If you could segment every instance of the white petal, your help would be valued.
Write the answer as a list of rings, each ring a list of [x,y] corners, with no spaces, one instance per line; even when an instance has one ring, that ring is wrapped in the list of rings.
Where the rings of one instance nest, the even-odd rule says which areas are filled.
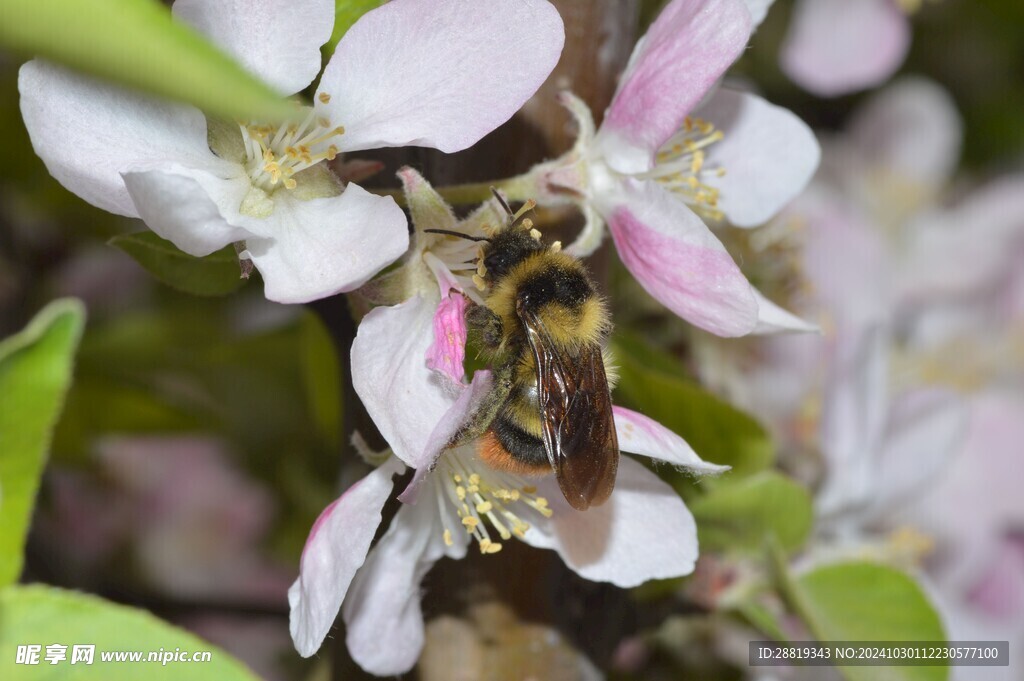
[[[955,392],[937,389],[921,389],[903,395],[893,403],[883,445],[878,459],[879,467],[877,474],[879,484],[875,492],[875,507],[882,512],[897,504],[908,504],[918,497],[921,490],[944,471],[944,467],[961,448],[967,432],[968,416],[966,406]]]
[[[877,479],[877,462],[889,403],[887,383],[889,337],[883,328],[873,327],[859,336],[843,338],[838,349],[834,368],[827,380],[827,391],[821,428],[821,445],[827,468],[825,482],[816,497],[820,512],[826,516],[862,509],[870,504]]]
[[[394,0],[362,16],[343,37],[321,80],[319,91],[332,95],[329,103],[321,108],[331,120],[347,128],[340,145],[346,151],[392,146],[429,146],[451,153],[468,147],[506,121],[532,96],[557,63],[564,39],[562,20],[552,5],[544,0],[490,0],[486,2],[465,2],[461,0]]]
[[[196,256],[205,256],[231,243],[247,239],[253,234],[241,227],[229,223],[223,215],[234,213],[251,186],[248,177],[240,175],[230,179],[222,179],[205,171],[167,164],[156,169],[123,172],[123,180],[140,218],[158,235],[170,241],[183,251]]]
[[[263,229],[269,234],[268,238],[247,240],[246,245],[252,260],[264,279],[266,298],[283,303],[302,303],[358,288],[407,250],[409,241],[406,217],[391,197],[375,196],[351,182],[340,196],[300,200],[281,190],[274,193],[274,212],[267,218],[239,216],[239,223],[252,231]]]
[[[425,356],[433,338],[432,323],[436,300],[418,296],[392,307],[377,307],[363,318],[352,346],[352,376],[354,387],[372,419],[397,456],[413,467],[420,461],[430,437],[458,396],[451,381],[428,368]]]
[[[324,510],[313,526],[301,557],[299,577],[289,590],[290,618],[290,631],[297,650],[303,657],[309,657],[317,651],[332,626],[356,571],[363,563],[381,520],[381,510],[393,487],[392,476],[405,467],[393,457],[348,489],[343,495]]]
[[[619,464],[615,489],[607,502],[584,512],[576,511],[567,504],[552,476],[539,481],[536,487],[549,501],[554,515],[547,521],[538,515],[523,540],[530,545],[556,550],[570,568],[588,580],[610,582],[620,587],[629,588],[650,580],[682,576],[692,572],[698,551],[695,521],[691,514],[674,490],[640,464],[623,456]]]
[[[493,378],[491,372],[486,370],[479,370],[474,373],[470,386],[458,386],[461,390],[457,399],[445,413],[431,433],[422,451],[412,464],[416,471],[413,479],[398,498],[405,503],[416,503],[420,486],[431,473],[435,462],[442,453],[444,448],[467,423],[469,419],[478,409],[483,401],[490,392],[493,385]]]
[[[758,322],[752,334],[761,335],[798,332],[821,332],[819,327],[796,316],[767,299],[755,287],[754,294],[758,304]]]
[[[757,304],[749,284],[729,254],[704,223],[685,205],[653,182],[639,182],[628,178],[608,188],[601,198],[606,205],[601,207],[606,217],[621,260],[647,291],[677,315],[704,329],[721,336],[741,336],[753,331],[757,318]]]
[[[817,169],[821,154],[820,147],[813,133],[807,125],[790,111],[773,105],[755,95],[719,88],[707,103],[695,112],[695,116],[708,120],[724,133],[724,138],[708,147],[707,168],[725,168],[725,174],[722,178],[712,177],[707,181],[720,189],[719,207],[733,225],[744,227],[756,226],[767,221],[803,190]]]
[[[922,78],[907,77],[899,80],[872,97],[856,114],[848,130],[849,143],[868,158],[874,169],[902,186],[905,192],[924,192],[929,195],[940,190],[951,177],[959,160],[962,137],[962,122],[955,103],[947,92],[937,84]]]
[[[781,49],[780,62],[787,75],[804,88],[820,96],[836,96],[875,85],[889,77],[901,64],[909,47],[910,31],[908,20],[892,0],[797,0],[788,33]]]
[[[120,174],[132,166],[145,163],[178,162],[191,167],[205,167],[218,161],[208,147],[205,117],[195,108],[175,105],[129,92],[39,60],[33,60],[23,65],[19,73],[19,86],[21,111],[35,151],[45,163],[50,173],[65,187],[91,204],[113,213],[133,217],[138,215]]]
[[[174,15],[207,36],[222,49],[235,58],[241,65],[285,95],[291,95],[307,87],[320,71],[321,63],[320,47],[330,38],[334,26],[335,0],[175,0],[173,7]]]
[[[757,26],[761,24],[766,16],[767,12],[774,2],[774,0],[744,0],[752,19],[754,25]]]
[[[902,298],[918,303],[922,300],[937,301],[980,294],[988,298],[995,287],[1005,287],[1005,280],[1019,264],[1024,241],[1024,173],[1003,177],[974,191],[952,210],[935,210],[921,215],[908,226],[909,253],[899,274]]]
[[[786,211],[784,219],[791,219],[801,230],[804,244],[801,263],[802,269],[811,286],[810,296],[831,322],[842,328],[862,328],[887,317],[892,306],[894,268],[887,244],[877,226],[865,216],[862,207],[842,193],[832,191],[817,182]]]
[[[695,474],[717,474],[727,471],[731,467],[708,463],[702,460],[682,438],[656,421],[639,413],[616,405],[613,410],[619,445],[622,451],[650,457],[685,469]]]
[[[442,533],[435,503],[418,506],[401,506],[388,531],[375,547],[356,576],[343,607],[343,615],[347,630],[346,643],[353,658],[364,670],[379,676],[391,676],[401,674],[412,668],[418,658],[424,642],[424,627],[420,601],[420,582],[436,560],[443,555]]]

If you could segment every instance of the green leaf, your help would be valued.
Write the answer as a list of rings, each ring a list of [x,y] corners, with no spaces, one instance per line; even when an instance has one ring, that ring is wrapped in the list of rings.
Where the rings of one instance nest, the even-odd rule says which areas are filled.
[[[340,377],[341,370],[333,342],[325,326],[315,314],[308,312],[302,318],[300,329],[300,336],[302,367],[312,418],[317,425],[326,442],[333,448],[340,446],[341,440],[342,391]]]
[[[173,626],[145,611],[118,605],[90,595],[37,585],[9,587],[0,591],[0,678],[43,678],[56,680],[101,679],[105,681],[134,681],[141,678],[151,681],[187,679],[191,681],[256,681],[256,677],[240,662],[206,641]],[[210,652],[210,661],[168,661],[166,665],[157,663],[103,662],[100,655],[105,652],[140,651],[145,659],[149,651],[166,652]],[[40,667],[34,668],[15,664],[17,645],[41,644]],[[96,646],[93,665],[70,664],[75,644]],[[46,645],[67,645],[67,659],[54,665],[45,662]]]
[[[801,618],[815,637],[821,641],[945,641],[945,635],[939,616],[919,585],[905,573],[888,566],[867,562],[843,562],[819,567],[799,576],[786,575],[784,588],[789,605]],[[848,681],[944,681],[950,675],[947,666],[865,667],[838,667]]]
[[[209,113],[231,119],[284,120],[293,109],[273,91],[187,25],[173,20],[169,8],[155,0],[5,0],[0,5],[0,46],[29,55],[35,55],[142,91],[192,104]]]
[[[240,288],[247,281],[241,277],[238,258],[233,248],[229,246],[208,256],[200,258],[184,253],[171,243],[148,231],[114,236],[107,242],[128,254],[160,281],[178,290],[195,295],[215,296],[228,294]]]
[[[325,62],[330,59],[342,37],[363,14],[384,4],[388,0],[335,0],[336,10],[334,30],[328,42],[322,46],[321,51]]]
[[[727,552],[731,551],[751,553],[763,551],[767,537],[774,535],[784,549],[792,551],[803,545],[809,535],[813,521],[813,509],[810,495],[801,485],[779,473],[772,471],[765,471],[749,477],[723,483],[706,494],[689,502],[696,520],[701,548]]]
[[[612,347],[615,361],[619,366],[620,381],[614,393],[615,402],[634,409],[658,421],[684,438],[704,460],[718,464],[730,465],[734,469],[725,477],[730,478],[747,476],[769,467],[774,459],[774,447],[769,435],[754,419],[729,405],[694,383],[684,379],[682,368],[677,362],[627,336],[616,333]],[[709,479],[704,484],[712,485],[721,483]]]
[[[78,300],[64,299],[52,303],[41,311],[23,331],[0,342],[0,518],[0,585],[10,584],[18,579],[22,568],[24,544],[52,433],[71,379],[74,353],[82,333],[85,316],[84,308]]]

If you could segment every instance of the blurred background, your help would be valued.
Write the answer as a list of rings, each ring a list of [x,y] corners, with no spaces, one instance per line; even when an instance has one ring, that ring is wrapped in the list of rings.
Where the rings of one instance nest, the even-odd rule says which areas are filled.
[[[710,338],[663,311],[627,276],[609,249],[591,263],[612,304],[617,346],[626,350],[621,402],[638,407],[685,434],[701,456],[712,461],[779,470],[816,495],[816,521],[794,563],[827,551],[876,552],[921,576],[944,617],[949,637],[1024,640],[1024,511],[1020,499],[1024,419],[1024,5],[1018,0],[935,0],[904,4],[914,36],[907,58],[888,84],[828,99],[796,86],[779,66],[779,52],[794,13],[792,2],[778,0],[729,78],[795,113],[821,134],[823,167],[806,195],[769,225],[749,233],[723,228],[721,236],[753,282],[773,300],[823,326],[822,336],[729,341]],[[30,535],[23,580],[80,589],[152,611],[235,654],[264,679],[361,678],[342,648],[302,661],[290,646],[287,595],[308,530],[323,507],[366,470],[346,442],[360,415],[345,381],[347,319],[342,301],[288,307],[264,301],[258,275],[245,284],[228,267],[224,297],[199,297],[159,283],[110,239],[142,229],[141,224],[96,210],[60,187],[34,155],[17,106],[17,58],[0,54],[0,117],[8,136],[0,176],[0,338],[18,331],[51,299],[71,295],[86,302],[88,320],[67,402],[57,427]],[[457,566],[444,563],[425,581],[428,646],[418,674],[425,679],[478,678],[468,665],[458,677],[450,660],[480,648],[491,678],[594,678],[597,669],[614,678],[753,679],[744,658],[751,621],[718,614],[719,599],[748,567],[702,535],[702,561],[694,577],[627,592],[581,581],[547,553],[517,546],[498,564],[478,555]],[[550,95],[569,86],[601,112],[614,91],[616,75],[661,3],[617,0],[556,0],[568,28],[567,52],[552,79],[519,116],[473,149],[453,157],[419,150],[377,153],[385,169],[362,185],[395,188],[394,170],[412,163],[436,185],[506,176],[568,149],[572,128]],[[827,413],[859,375],[883,370],[883,387],[847,398],[888,407],[878,439],[855,446],[865,457],[903,435],[898,416],[919,414],[937,389],[961,405],[928,427],[952,451],[915,473],[879,464],[861,490],[838,489],[861,473],[829,452]],[[728,433],[695,435],[684,394],[699,383],[736,414]],[[882,312],[869,308],[886,296],[874,287],[906,278],[905,295]],[[955,237],[928,231],[938,223],[957,226]]]

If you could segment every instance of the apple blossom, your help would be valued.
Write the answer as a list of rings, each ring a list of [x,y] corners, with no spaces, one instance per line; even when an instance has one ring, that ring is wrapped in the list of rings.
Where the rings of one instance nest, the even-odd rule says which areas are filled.
[[[463,558],[474,541],[482,554],[495,554],[513,537],[533,546],[555,550],[571,568],[585,578],[630,587],[651,579],[679,576],[692,571],[697,555],[696,527],[692,516],[673,489],[642,465],[625,456],[620,461],[615,491],[606,504],[580,513],[565,501],[553,476],[529,478],[493,469],[477,457],[474,443],[450,449],[443,447],[449,435],[467,420],[489,387],[489,372],[478,372],[469,386],[462,386],[444,403],[446,414],[430,433],[421,433],[421,441],[428,441],[411,484],[399,498],[404,502],[381,540],[367,552],[381,520],[381,507],[390,495],[393,475],[406,467],[396,453],[326,509],[313,527],[302,556],[299,577],[289,592],[292,634],[301,655],[311,655],[320,647],[340,606],[346,623],[348,648],[356,661],[366,670],[379,675],[399,674],[414,666],[424,642],[419,583],[440,557]],[[643,415],[615,407],[615,421],[621,449],[681,467],[695,474],[715,474],[726,468],[703,462],[681,438]]]
[[[636,47],[600,128],[595,128],[590,110],[571,93],[563,93],[561,101],[575,117],[579,130],[576,146],[563,157],[544,164],[506,185],[533,195],[543,204],[575,203],[583,210],[587,225],[568,251],[582,257],[598,248],[608,227],[623,263],[651,295],[689,322],[723,337],[786,329],[807,330],[808,326],[764,299],[751,286],[704,220],[748,227],[764,223],[803,188],[817,166],[820,151],[811,131],[796,116],[751,94],[718,87],[720,77],[746,46],[752,27],[750,12],[741,0],[675,0],[668,4]]]
[[[323,163],[342,153],[389,146],[419,145],[451,152],[466,148],[508,119],[544,81],[558,59],[564,39],[562,21],[546,0],[490,0],[468,4],[454,0],[394,0],[362,16],[343,37],[320,78],[312,106],[298,105],[294,119],[274,126],[256,120],[230,123],[206,119],[198,110],[144,97],[76,74],[38,59],[25,64],[20,73],[21,110],[35,149],[56,180],[88,202],[116,214],[142,218],[152,230],[191,255],[203,256],[232,243],[245,242],[241,257],[250,259],[264,278],[267,298],[281,302],[304,302],[356,288],[404,252],[408,244],[406,218],[391,198],[374,196],[350,181],[344,189]],[[320,73],[320,47],[331,36],[335,10],[334,0],[176,0],[173,14],[203,33],[285,96],[307,87]]]
[[[910,46],[911,30],[908,15],[921,4],[921,0],[797,0],[789,28],[781,49],[780,62],[783,69],[792,80],[805,89],[820,96],[834,97],[878,85],[893,75],[903,62]]]

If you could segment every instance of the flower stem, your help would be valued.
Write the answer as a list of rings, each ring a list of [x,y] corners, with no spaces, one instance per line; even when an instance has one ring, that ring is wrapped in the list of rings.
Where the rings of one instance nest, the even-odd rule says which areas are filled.
[[[453,205],[469,205],[482,203],[492,198],[491,187],[501,190],[510,202],[519,202],[534,198],[534,180],[530,172],[519,176],[492,181],[455,185],[444,187],[435,187],[436,191],[448,202]],[[405,196],[401,189],[374,189],[374,193],[383,196],[392,196],[400,206],[406,206]]]

